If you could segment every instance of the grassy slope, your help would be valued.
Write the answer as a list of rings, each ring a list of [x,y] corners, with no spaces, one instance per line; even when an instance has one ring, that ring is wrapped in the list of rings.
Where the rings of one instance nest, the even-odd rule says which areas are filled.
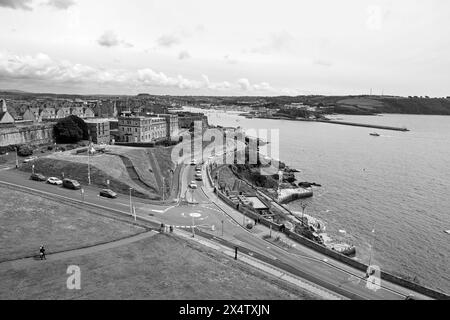
[[[110,185],[113,190],[124,194],[128,194],[129,186],[133,187],[135,196],[153,199],[158,199],[159,197],[147,189],[145,189],[138,185],[130,178],[124,165],[118,156],[104,154],[90,157],[91,167],[91,179],[93,184],[103,188],[106,187],[106,180],[110,179]],[[34,162],[35,166],[35,171],[43,174],[47,176],[55,176],[60,177],[63,171],[66,177],[73,178],[85,185],[88,183],[87,174],[88,170],[87,165],[88,161],[87,156],[79,155],[73,155],[71,151],[60,153],[55,153],[44,158],[40,158]],[[25,164],[20,168],[25,171],[31,171],[31,163]]]
[[[49,263],[37,264],[31,267],[16,269],[9,269],[5,266],[0,265],[0,273],[4,275],[5,280],[0,287],[0,299],[169,299],[316,299],[318,298],[275,278],[255,270],[242,263],[199,245],[166,235],[158,235],[132,244],[93,254]],[[81,269],[81,290],[66,290],[66,270],[68,265],[78,265]]]
[[[340,99],[336,100],[336,113],[354,113],[358,114],[371,113],[388,113],[411,114],[427,114],[450,115],[450,99],[407,98],[370,97],[354,97],[350,98]]]
[[[143,231],[143,229],[85,211],[55,202],[36,196],[0,187],[0,201],[2,205],[0,212],[0,260],[7,260],[36,254],[40,245],[44,243],[49,251],[67,250],[121,238]]]
[[[165,178],[166,196],[168,192],[172,187],[172,174],[168,171],[176,169],[175,163],[172,161],[171,156],[172,148],[157,147],[155,148],[139,148],[125,147],[109,146],[108,148],[113,153],[125,156],[132,162],[140,178],[147,184],[153,186],[155,190],[158,190],[158,194],[162,195],[162,185],[163,177]],[[151,160],[154,159],[155,167]]]

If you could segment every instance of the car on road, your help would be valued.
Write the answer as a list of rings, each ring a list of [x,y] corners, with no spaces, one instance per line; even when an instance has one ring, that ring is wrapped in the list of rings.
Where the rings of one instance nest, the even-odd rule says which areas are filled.
[[[63,183],[63,181],[58,178],[54,177],[51,177],[47,179],[47,183],[49,184],[56,185],[62,185]]]
[[[189,183],[189,188],[193,189],[197,189],[197,185],[195,181],[191,181],[190,185]]]
[[[191,166],[195,166],[197,163],[195,159],[194,159],[192,160],[191,160],[190,164]]]
[[[46,177],[41,174],[37,173],[33,173],[30,178],[31,180],[38,181],[46,181],[47,179]]]
[[[23,162],[26,163],[32,162],[38,158],[34,156],[35,157],[30,157],[25,159]]]
[[[202,181],[202,174],[200,173],[196,173],[195,175],[195,179],[198,181]]]
[[[118,197],[117,193],[116,193],[110,189],[104,189],[100,191],[100,196],[103,197],[114,199]]]
[[[63,182],[63,187],[69,189],[75,190],[79,190],[81,189],[81,185],[78,181],[70,179],[64,179]]]

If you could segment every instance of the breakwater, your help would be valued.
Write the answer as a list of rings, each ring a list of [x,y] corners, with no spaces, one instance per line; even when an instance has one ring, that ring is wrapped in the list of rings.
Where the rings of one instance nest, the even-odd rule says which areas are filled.
[[[330,120],[316,120],[314,121],[325,123],[339,124],[341,125],[354,126],[372,128],[385,130],[402,131],[404,132],[411,131],[406,128],[395,127],[378,125],[349,122]]]

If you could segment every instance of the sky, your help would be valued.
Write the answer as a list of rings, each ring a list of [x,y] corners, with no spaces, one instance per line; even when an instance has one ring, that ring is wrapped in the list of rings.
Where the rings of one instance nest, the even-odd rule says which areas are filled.
[[[160,95],[239,95],[246,96],[303,95],[314,94],[333,95],[362,94],[411,95],[441,97],[450,95],[450,1],[446,0],[318,0],[312,1],[288,0],[70,0],[0,0],[0,89],[14,89],[27,91],[80,94],[131,94],[146,93]]]

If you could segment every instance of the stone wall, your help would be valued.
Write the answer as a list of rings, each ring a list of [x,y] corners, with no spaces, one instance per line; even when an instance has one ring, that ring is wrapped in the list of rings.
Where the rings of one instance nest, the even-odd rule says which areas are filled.
[[[51,143],[54,141],[53,134],[54,123],[45,123],[39,124],[25,126],[7,127],[0,127],[0,145],[1,147],[13,145],[29,144],[36,145]]]

